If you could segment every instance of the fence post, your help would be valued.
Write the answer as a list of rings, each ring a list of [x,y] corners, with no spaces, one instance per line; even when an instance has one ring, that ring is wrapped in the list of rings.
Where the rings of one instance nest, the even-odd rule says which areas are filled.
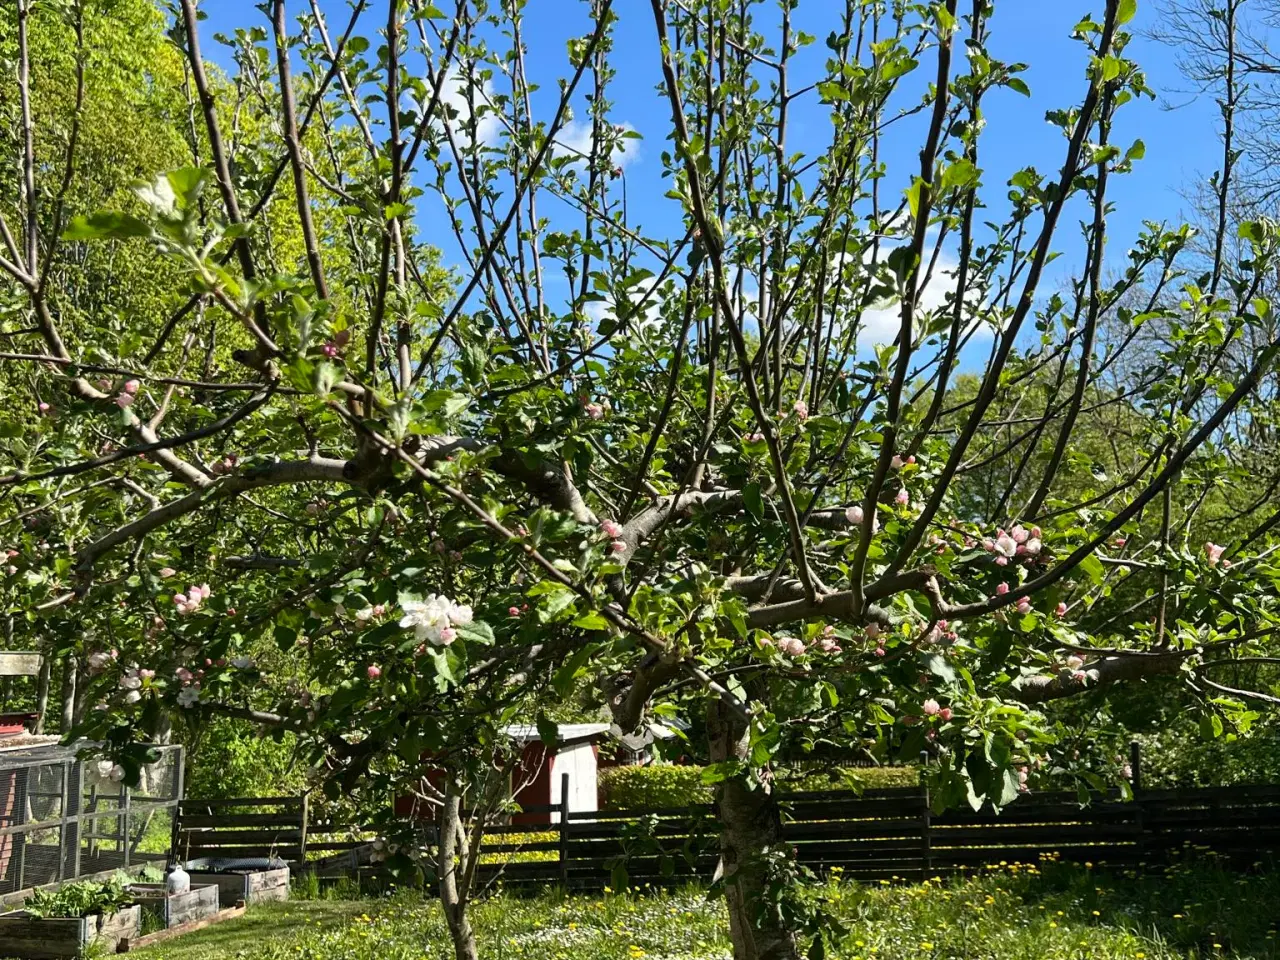
[[[561,778],[561,799],[559,813],[560,820],[559,853],[561,882],[567,891],[569,876],[569,786],[570,780],[569,773],[564,773]]]
[[[926,751],[921,751],[921,786],[924,803],[921,828],[922,880],[928,880],[932,872],[931,801],[926,776],[928,761],[928,755]]]
[[[1136,794],[1141,788],[1142,783],[1141,752],[1141,746],[1139,740],[1133,740],[1130,744],[1130,748],[1129,765],[1131,769],[1131,787]]]

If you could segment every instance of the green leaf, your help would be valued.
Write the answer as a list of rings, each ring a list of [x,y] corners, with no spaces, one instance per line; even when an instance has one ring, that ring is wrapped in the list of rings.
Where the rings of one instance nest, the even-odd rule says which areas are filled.
[[[931,673],[948,683],[954,682],[956,678],[955,670],[942,655],[934,653],[926,657],[925,664],[927,670]]]
[[[487,645],[495,642],[495,636],[492,627],[487,623],[480,621],[474,621],[468,624],[457,625],[455,629],[458,637],[466,641],[479,643]]]
[[[552,681],[554,689],[563,698],[567,698],[573,690],[574,684],[599,646],[595,644],[586,644],[574,651],[561,667],[556,672]]]
[[[979,169],[970,161],[963,158],[948,166],[944,171],[942,177],[942,186],[944,190],[961,189],[967,189],[977,185],[979,176]]]
[[[539,713],[536,720],[536,726],[541,742],[549,748],[554,748],[558,741],[558,728],[557,724],[543,713]]]
[[[1116,22],[1118,26],[1126,24],[1136,15],[1137,7],[1137,0],[1120,0],[1118,7]]]
[[[152,227],[138,218],[125,214],[108,212],[88,215],[74,218],[62,238],[70,241],[96,239],[123,239],[152,236]]]
[[[761,520],[763,516],[763,503],[760,484],[754,481],[743,487],[744,505],[756,520]]]
[[[586,630],[592,630],[599,631],[608,629],[610,625],[609,621],[598,613],[593,611],[589,611],[576,618],[572,623],[573,626]]]

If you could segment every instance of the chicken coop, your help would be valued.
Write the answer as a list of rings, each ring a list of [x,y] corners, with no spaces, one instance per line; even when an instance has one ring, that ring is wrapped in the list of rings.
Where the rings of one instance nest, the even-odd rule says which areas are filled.
[[[174,812],[182,794],[182,748],[178,745],[158,747],[158,760],[144,769],[138,788],[129,788],[111,778],[110,767],[79,756],[90,744],[63,745],[55,738],[0,730],[0,902],[39,885],[111,873],[120,868],[135,869],[153,861],[162,867],[170,847]]]

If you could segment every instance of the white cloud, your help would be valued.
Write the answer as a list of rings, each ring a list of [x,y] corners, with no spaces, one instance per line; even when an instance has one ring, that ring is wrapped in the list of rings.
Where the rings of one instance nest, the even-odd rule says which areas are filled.
[[[590,119],[578,120],[571,119],[563,127],[556,139],[553,149],[554,155],[571,157],[584,162],[590,155],[593,148],[593,125]],[[639,139],[624,137],[617,141],[611,152],[611,162],[615,167],[624,168],[635,162],[639,156]],[[635,132],[635,127],[628,123],[621,123],[619,132]]]
[[[472,97],[477,105],[492,104],[493,86],[491,79],[475,84],[473,93],[469,98],[468,89],[474,82],[472,78],[461,76],[456,67],[451,67],[443,78],[440,101],[445,113],[454,112],[455,116],[448,122],[462,148],[469,146],[469,124],[472,112]],[[476,121],[476,134],[480,143],[488,145],[498,142],[502,124],[494,112],[485,109]]]
[[[633,326],[643,330],[651,328],[660,321],[661,307],[661,294],[653,292],[657,278],[653,277],[638,283],[630,289],[630,299],[633,306],[639,306],[642,302],[646,303],[643,318],[636,325],[633,320]],[[583,313],[598,327],[602,319],[617,317],[616,302],[592,301],[583,305]]]

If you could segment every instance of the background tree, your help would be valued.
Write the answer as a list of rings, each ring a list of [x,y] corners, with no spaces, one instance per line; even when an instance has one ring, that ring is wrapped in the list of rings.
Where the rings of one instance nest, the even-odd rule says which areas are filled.
[[[31,96],[30,4],[22,0],[15,30],[20,129],[1,265],[24,326],[4,358],[9,384],[28,383],[27,412],[5,438],[3,487],[39,499],[49,528],[17,539],[4,595],[27,631],[86,629],[95,637],[83,723],[133,775],[169,712],[231,716],[293,733],[332,785],[416,783],[422,751],[443,748],[471,703],[487,723],[525,691],[592,682],[624,731],[654,712],[697,718],[721,816],[722,871],[736,958],[791,958],[829,935],[786,850],[772,784],[778,767],[811,756],[929,752],[936,802],[1007,805],[1046,764],[1104,787],[1102,773],[1072,757],[1077,730],[1047,705],[1148,678],[1170,678],[1229,718],[1276,699],[1270,642],[1276,628],[1270,501],[1257,507],[1262,532],[1198,542],[1183,524],[1273,411],[1262,386],[1280,350],[1267,290],[1278,234],[1262,217],[1239,225],[1243,259],[1229,266],[1223,220],[1213,228],[1219,268],[1202,281],[1191,229],[1150,225],[1123,258],[1106,258],[1112,191],[1144,153],[1122,136],[1126,105],[1151,93],[1127,50],[1134,0],[1110,0],[1074,28],[1085,61],[1078,102],[1048,114],[1064,135],[1061,166],[990,185],[983,170],[984,105],[1026,92],[1021,66],[990,56],[991,1],[823,6],[825,51],[793,21],[798,5],[653,3],[646,19],[671,140],[661,159],[680,226],[665,236],[636,220],[617,153],[633,133],[610,116],[611,54],[621,23],[609,0],[584,4],[559,85],[536,91],[526,71],[522,5],[390,3],[377,44],[362,38],[359,1],[339,33],[317,4],[299,12],[273,0],[268,25],[235,34],[236,74],[224,85],[204,65],[195,3],[181,0],[173,29],[196,110],[195,163],[160,175],[138,191],[140,205],[45,225],[50,195]],[[146,248],[159,275],[184,277],[179,306],[123,318],[143,344],[129,352],[104,312],[90,311],[73,340],[47,275],[84,251]],[[453,284],[417,233],[437,197],[464,261]],[[1082,218],[1079,279],[1046,289],[1064,215]],[[829,117],[827,138],[798,152],[787,137],[801,100]],[[919,132],[918,167],[887,170],[882,151],[892,129]],[[565,134],[575,108],[591,132],[584,150]],[[1223,681],[1226,667],[1252,673],[1248,689]],[[1121,588],[1135,600],[1101,614]]]

